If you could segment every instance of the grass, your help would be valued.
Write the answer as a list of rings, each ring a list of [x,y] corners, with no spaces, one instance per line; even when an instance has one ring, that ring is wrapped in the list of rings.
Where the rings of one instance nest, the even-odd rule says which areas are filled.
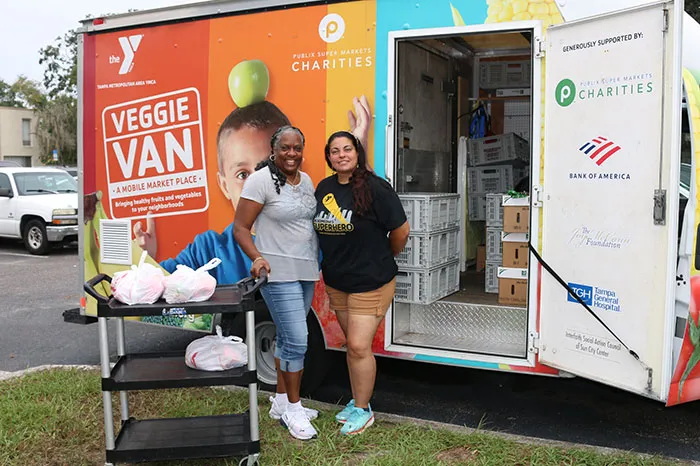
[[[662,466],[680,463],[658,458],[641,457],[637,455],[603,455],[591,449],[569,449],[518,443],[487,433],[465,434],[408,423],[394,423],[380,419],[361,436],[347,438],[339,435],[339,425],[334,420],[335,411],[323,411],[315,422],[320,438],[309,442],[295,441],[278,423],[268,418],[269,400],[260,396],[262,465],[327,465],[331,466],[372,465],[390,466],[421,465],[511,465]],[[54,369],[0,382],[0,466],[67,466],[98,465],[104,463],[104,442],[102,402],[99,372],[71,369]],[[182,389],[134,392],[129,395],[131,415],[138,418],[225,414],[247,410],[247,390],[229,391],[218,389]],[[238,459],[168,462],[167,465],[238,465]],[[119,406],[115,395],[115,410]],[[167,463],[149,463],[163,466]]]

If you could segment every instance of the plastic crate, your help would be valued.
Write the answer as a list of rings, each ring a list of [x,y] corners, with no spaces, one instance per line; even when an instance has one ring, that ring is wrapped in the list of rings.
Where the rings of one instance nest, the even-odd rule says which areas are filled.
[[[495,166],[489,166],[470,168],[468,170],[468,193],[495,193],[508,191],[514,187],[516,181],[514,179],[514,170],[512,165],[499,165]]]
[[[486,195],[486,209],[485,213],[486,225],[488,227],[502,227],[503,223],[503,208],[502,204],[503,194],[490,193]]]
[[[460,258],[460,249],[458,248],[459,232],[459,228],[456,227],[449,230],[427,233],[410,234],[404,250],[396,257],[396,262],[399,267],[424,268],[429,268]]]
[[[468,217],[470,221],[486,221],[486,193],[474,193],[472,194],[468,194],[467,198],[468,208]]]
[[[486,233],[486,262],[501,262],[503,257],[503,250],[501,238],[501,229],[495,228],[487,228]]]
[[[459,278],[460,280],[459,259],[455,261],[429,269],[418,269],[412,270],[400,268],[396,278],[396,282],[395,301],[400,302],[422,304],[430,304],[458,291],[459,291]]]
[[[516,162],[529,163],[530,159],[530,152],[529,143],[521,137],[513,133],[509,133],[502,135],[492,136],[476,139],[470,139],[468,142],[468,166],[473,167],[501,163]]]
[[[487,261],[485,268],[485,292],[497,294],[499,291],[498,270],[500,266],[500,262],[491,262]]]
[[[459,225],[460,221],[459,211],[460,195],[456,193],[413,193],[409,194],[398,194],[408,220],[411,231],[415,233],[424,232],[432,232],[460,226]]]

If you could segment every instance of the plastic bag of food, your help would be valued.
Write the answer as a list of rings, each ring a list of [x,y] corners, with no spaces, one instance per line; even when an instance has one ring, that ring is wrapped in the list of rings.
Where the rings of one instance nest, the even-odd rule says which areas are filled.
[[[234,336],[223,337],[221,327],[217,325],[216,330],[217,335],[208,335],[193,341],[186,347],[185,361],[186,365],[193,369],[208,371],[222,371],[243,366],[247,364],[247,347],[241,338]]]
[[[116,272],[113,277],[111,283],[111,287],[112,295],[119,301],[128,305],[141,304],[151,304],[155,302],[162,296],[164,289],[164,274],[161,269],[145,262],[148,253],[144,251],[137,266],[133,264],[129,270]]]
[[[177,265],[175,272],[165,278],[164,283],[165,288],[163,296],[166,302],[170,304],[174,303],[199,302],[208,300],[214,293],[217,283],[216,279],[207,272],[218,266],[221,262],[220,258],[215,258],[203,266],[195,270],[185,265]]]

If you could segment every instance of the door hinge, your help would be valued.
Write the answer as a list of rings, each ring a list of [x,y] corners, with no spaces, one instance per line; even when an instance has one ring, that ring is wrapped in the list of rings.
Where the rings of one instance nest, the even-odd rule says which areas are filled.
[[[529,335],[529,339],[528,352],[536,354],[539,353],[540,346],[540,342],[539,333],[537,332],[530,332]]]
[[[654,224],[657,225],[666,225],[666,190],[662,189],[655,189],[654,194],[654,206],[653,210]]]
[[[662,32],[668,32],[669,28],[669,20],[670,16],[668,8],[664,8],[663,13],[663,25]]]
[[[543,38],[539,37],[535,37],[535,58],[543,58],[545,55],[545,42]]]
[[[536,185],[532,186],[532,195],[533,193],[532,203],[533,207],[540,208],[542,207],[543,203],[543,190],[541,186],[539,185]]]

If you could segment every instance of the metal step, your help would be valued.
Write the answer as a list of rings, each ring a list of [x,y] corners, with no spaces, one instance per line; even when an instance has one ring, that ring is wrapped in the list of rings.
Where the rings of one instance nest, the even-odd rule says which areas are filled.
[[[175,352],[131,354],[119,358],[112,370],[110,378],[102,378],[102,391],[116,391],[158,389],[234,385],[244,386],[256,382],[256,371],[251,371],[245,366],[224,371],[207,371],[191,369],[185,363],[185,353],[181,351]]]
[[[132,419],[125,422],[116,440],[114,450],[106,450],[107,462],[115,463],[122,462],[165,461],[169,460],[243,456],[260,452],[259,442],[250,442],[249,417],[248,412],[234,415],[163,419],[138,420]]]
[[[429,305],[408,304],[396,303],[394,313],[394,343],[425,348],[512,357],[527,357],[527,310],[521,308],[440,301]]]

